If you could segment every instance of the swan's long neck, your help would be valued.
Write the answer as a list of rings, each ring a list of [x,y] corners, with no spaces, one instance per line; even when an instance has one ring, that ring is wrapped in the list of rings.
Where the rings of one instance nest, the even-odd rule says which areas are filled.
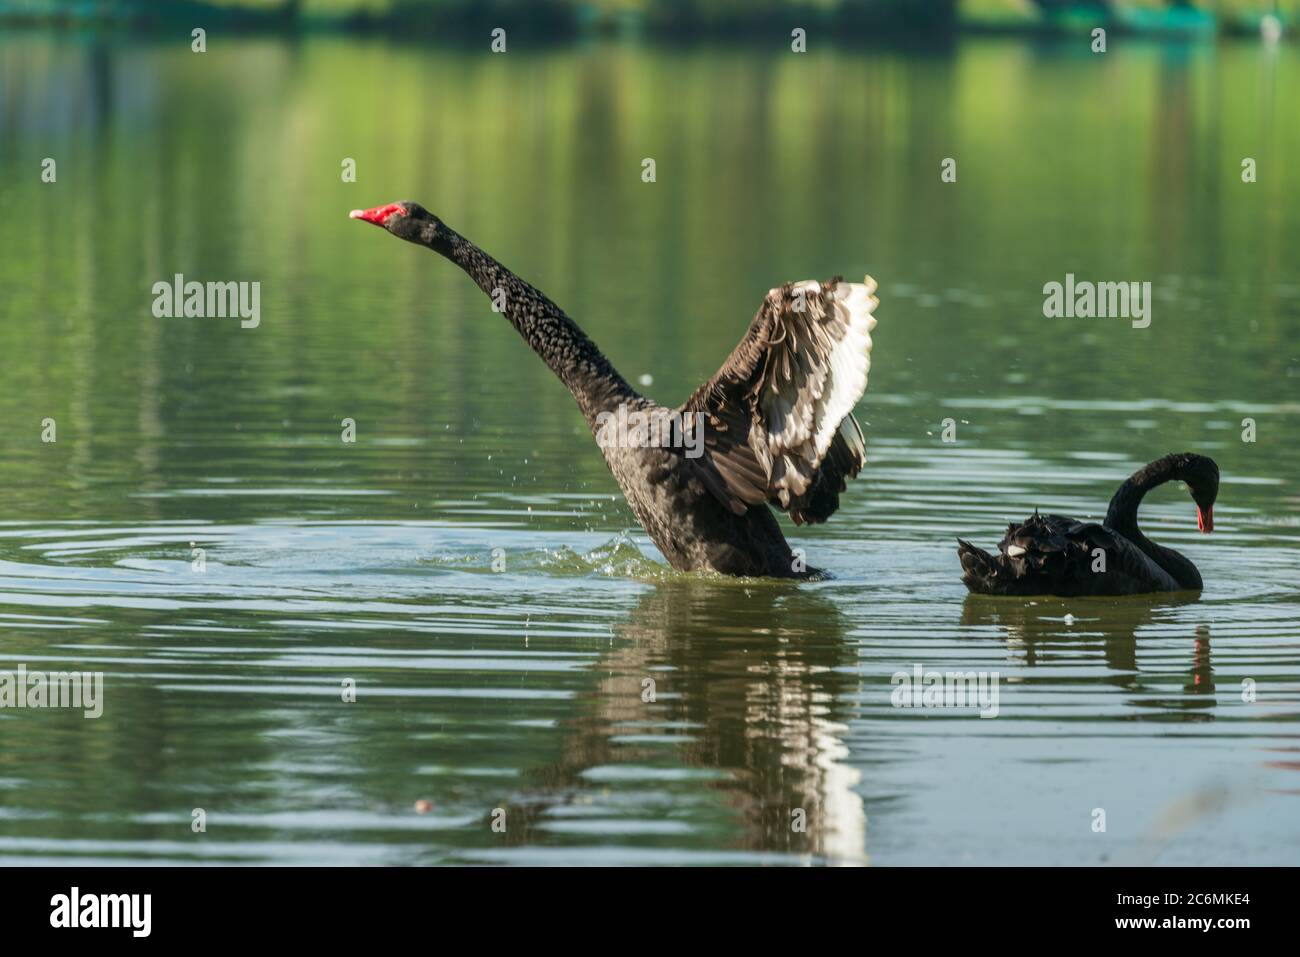
[[[471,242],[443,225],[430,246],[461,267],[489,297],[539,356],[571,392],[589,423],[594,423],[599,412],[613,410],[619,403],[639,397],[588,336],[552,301]]]
[[[1179,584],[1188,589],[1200,589],[1204,586],[1200,573],[1192,562],[1176,550],[1151,542],[1139,528],[1137,518],[1138,509],[1146,493],[1157,487],[1182,476],[1173,457],[1165,457],[1149,464],[1136,472],[1120,486],[1110,501],[1105,525],[1123,535],[1173,577]]]

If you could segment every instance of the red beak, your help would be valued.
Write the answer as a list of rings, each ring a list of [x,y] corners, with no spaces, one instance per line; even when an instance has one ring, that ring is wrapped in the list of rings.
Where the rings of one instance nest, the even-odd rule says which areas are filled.
[[[355,209],[349,213],[350,218],[363,220],[384,227],[389,217],[395,214],[405,215],[405,210],[399,203],[391,203],[386,205],[365,210]]]
[[[1213,506],[1203,509],[1198,506],[1197,511],[1198,528],[1201,533],[1207,534],[1213,531],[1214,526],[1213,519]]]

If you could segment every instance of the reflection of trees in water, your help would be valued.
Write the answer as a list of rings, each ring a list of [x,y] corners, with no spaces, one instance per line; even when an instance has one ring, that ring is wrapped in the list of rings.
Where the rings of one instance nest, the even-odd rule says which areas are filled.
[[[730,819],[723,827],[741,826],[732,848],[749,851],[825,856],[836,861],[865,861],[865,812],[855,790],[859,773],[841,763],[848,750],[842,739],[850,707],[844,699],[859,688],[854,656],[843,641],[843,623],[836,606],[810,589],[764,583],[749,587],[703,580],[661,583],[645,594],[627,621],[616,629],[614,646],[593,669],[604,677],[586,699],[587,713],[570,724],[561,759],[538,772],[547,794],[530,796],[520,812],[531,826],[556,805],[591,789],[590,769],[625,766],[670,767],[719,772],[719,780],[708,785],[723,795]],[[512,843],[529,843],[532,826],[518,827],[520,817],[511,816]],[[655,679],[655,702],[642,701],[645,678]],[[806,829],[792,827],[795,808],[806,813]],[[653,735],[653,744],[635,737]]]
[[[962,624],[966,626],[993,626],[1001,630],[1010,651],[1022,654],[1026,665],[1032,667],[1048,661],[1058,649],[1061,656],[1077,658],[1080,650],[1099,648],[1110,672],[1104,679],[1121,690],[1144,695],[1127,703],[1143,708],[1162,707],[1185,720],[1212,719],[1215,700],[1209,626],[1197,625],[1189,638],[1187,679],[1183,686],[1184,698],[1162,699],[1152,697],[1158,691],[1151,685],[1165,680],[1165,676],[1138,670],[1138,630],[1155,622],[1160,611],[1198,601],[1195,595],[1173,595],[1105,601],[1084,599],[1067,602],[1050,598],[1037,599],[1032,605],[1024,601],[968,595],[963,608]],[[1070,613],[1076,623],[1065,627],[1060,620]]]

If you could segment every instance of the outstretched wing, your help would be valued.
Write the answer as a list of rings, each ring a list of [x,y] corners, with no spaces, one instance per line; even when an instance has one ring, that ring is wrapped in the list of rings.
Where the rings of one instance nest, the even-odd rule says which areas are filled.
[[[863,283],[845,283],[838,277],[826,283],[804,281],[770,290],[744,338],[717,374],[685,403],[679,413],[699,413],[704,431],[704,455],[695,461],[706,486],[738,515],[752,505],[769,501],[788,512],[797,524],[823,522],[838,508],[838,496],[865,463],[865,442],[851,411],[865,391],[870,364],[876,283],[868,276]]]

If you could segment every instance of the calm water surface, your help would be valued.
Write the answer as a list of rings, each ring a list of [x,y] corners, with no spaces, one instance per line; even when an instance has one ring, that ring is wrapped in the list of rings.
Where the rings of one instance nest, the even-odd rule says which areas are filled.
[[[0,709],[0,860],[10,863],[1294,863],[1300,859],[1300,263],[1300,63],[1293,48],[1119,44],[1103,58],[1015,42],[972,42],[941,52],[660,49],[598,45],[500,56],[376,43],[212,39],[201,57],[184,41],[134,44],[11,32],[0,45],[0,668],[103,671],[104,714]],[[874,368],[861,406],[871,462],[830,525],[789,534],[833,579],[801,586],[672,574],[634,522],[566,393],[464,277],[432,255],[347,220],[346,210],[406,197],[421,201],[565,306],[648,395],[676,404],[723,362],[769,287],[791,279],[872,273],[882,284]],[[1144,508],[1149,535],[1189,553],[1208,582],[1202,598],[1006,601],[966,597],[953,538],[989,544],[1034,506],[1096,519],[1121,478],[1157,454],[1187,448],[1214,455],[1225,475],[1214,537],[1200,538],[1186,494],[1162,488]],[[1066,276],[1154,283],[1153,323],[1043,318],[1041,288]],[[173,277],[261,282],[261,323],[152,317],[152,283]],[[1000,673],[999,714],[891,708],[891,675],[914,668]],[[940,182],[942,158],[958,159],[958,183]],[[1258,161],[1258,183],[1240,182],[1242,157]],[[57,183],[40,183],[42,158],[57,159]],[[358,183],[340,182],[343,158],[357,161]],[[641,182],[642,158],[656,158],[657,183]],[[342,419],[356,420],[357,442],[341,442]]]

